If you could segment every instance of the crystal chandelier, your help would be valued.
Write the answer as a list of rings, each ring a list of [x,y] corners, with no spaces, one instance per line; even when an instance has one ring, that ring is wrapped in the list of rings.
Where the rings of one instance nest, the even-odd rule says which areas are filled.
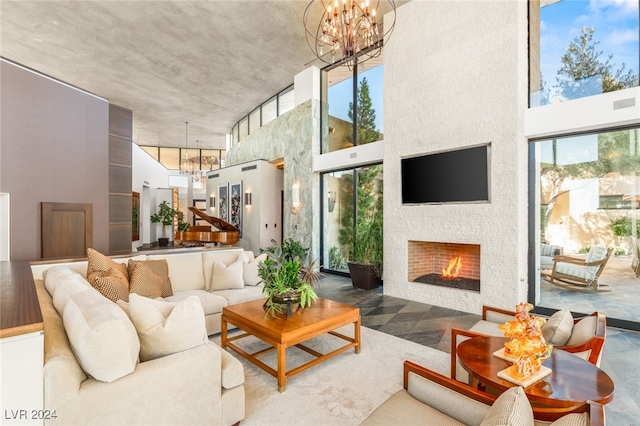
[[[332,64],[337,62],[347,66],[351,69],[355,65],[380,56],[383,45],[389,38],[395,25],[396,6],[394,0],[367,0],[359,2],[355,0],[312,0],[307,7],[303,17],[307,43],[316,56],[325,63]],[[309,21],[319,14],[322,7],[322,15],[317,26]],[[382,24],[382,17],[377,17],[377,13],[387,13],[387,21]],[[379,11],[382,5],[383,11]]]

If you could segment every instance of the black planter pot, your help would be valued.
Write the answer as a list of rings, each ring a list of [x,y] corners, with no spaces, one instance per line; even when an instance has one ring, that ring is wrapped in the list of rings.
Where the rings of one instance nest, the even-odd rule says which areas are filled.
[[[158,243],[160,247],[166,247],[168,246],[169,238],[158,238]]]
[[[368,265],[348,262],[348,264],[353,286],[360,289],[369,290],[376,288],[382,285],[382,281],[381,277],[377,276],[375,268],[373,265]]]

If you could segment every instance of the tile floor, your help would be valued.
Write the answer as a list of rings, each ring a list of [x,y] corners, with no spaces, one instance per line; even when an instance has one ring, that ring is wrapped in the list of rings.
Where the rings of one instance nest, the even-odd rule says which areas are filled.
[[[322,277],[318,294],[322,297],[361,307],[362,325],[433,348],[450,353],[450,327],[469,329],[481,316],[445,308],[383,295],[382,287],[369,291],[353,288],[349,278],[326,274]],[[601,366],[613,379],[616,387],[614,399],[606,408],[606,423],[611,426],[635,425],[640,426],[640,333],[608,328]]]

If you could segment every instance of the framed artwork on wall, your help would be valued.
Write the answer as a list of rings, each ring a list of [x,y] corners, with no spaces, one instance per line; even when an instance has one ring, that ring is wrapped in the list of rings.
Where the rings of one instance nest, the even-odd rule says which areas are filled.
[[[224,184],[222,185],[218,185],[218,213],[217,217],[229,223],[229,217],[228,213],[229,209],[229,199],[228,195],[229,189],[228,184]]]
[[[229,183],[230,191],[230,203],[229,218],[228,222],[239,229],[240,233],[240,237],[242,237],[242,181],[237,182]]]

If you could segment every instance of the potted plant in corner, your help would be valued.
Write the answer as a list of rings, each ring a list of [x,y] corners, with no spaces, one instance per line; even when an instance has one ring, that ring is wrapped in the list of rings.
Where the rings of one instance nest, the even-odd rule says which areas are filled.
[[[158,239],[159,246],[164,247],[168,246],[169,239],[166,233],[166,226],[172,226],[174,218],[177,214],[176,210],[169,206],[168,201],[163,201],[158,207],[158,211],[152,215],[150,219],[152,223],[162,223],[162,237]]]
[[[266,259],[258,264],[258,274],[264,283],[263,292],[267,297],[265,303],[266,315],[276,316],[276,313],[286,312],[288,318],[292,315],[291,306],[296,303],[302,308],[309,307],[318,297],[314,289],[319,283],[319,274],[315,265],[315,260],[308,260],[308,248],[302,247],[300,242],[287,238],[279,246],[276,241],[272,240],[273,246],[259,251],[268,255]]]
[[[356,243],[352,250],[348,264],[353,287],[369,290],[379,287],[382,283],[383,247],[383,220],[382,211],[376,210],[371,210],[363,217],[359,218],[356,229]]]

